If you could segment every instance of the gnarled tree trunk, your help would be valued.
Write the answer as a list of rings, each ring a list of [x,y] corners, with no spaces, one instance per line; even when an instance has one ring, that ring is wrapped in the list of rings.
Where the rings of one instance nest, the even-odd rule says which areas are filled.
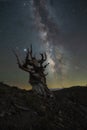
[[[49,74],[45,74],[45,70],[49,63],[48,63],[44,65],[43,65],[45,61],[46,63],[47,57],[46,53],[42,54],[44,53],[39,54],[41,55],[41,59],[37,59],[37,58],[33,56],[32,51],[32,44],[29,50],[29,47],[26,52],[26,56],[24,60],[24,64],[23,62],[22,64],[19,58],[17,52],[14,51],[15,55],[16,55],[17,61],[19,68],[29,73],[29,83],[31,84],[32,88],[32,90],[38,94],[42,95],[46,97],[47,96],[52,96],[51,92],[50,91],[47,86],[46,81],[46,76]]]

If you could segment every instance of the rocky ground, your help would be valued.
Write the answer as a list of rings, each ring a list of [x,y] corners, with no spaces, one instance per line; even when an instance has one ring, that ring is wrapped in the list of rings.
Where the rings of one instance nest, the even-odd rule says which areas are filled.
[[[11,87],[2,83],[0,83],[0,130],[87,130],[87,88],[85,87],[80,87],[78,86],[60,90],[53,91],[54,97],[55,98],[44,98],[38,95],[37,95],[31,91],[22,90],[17,88],[18,87]]]

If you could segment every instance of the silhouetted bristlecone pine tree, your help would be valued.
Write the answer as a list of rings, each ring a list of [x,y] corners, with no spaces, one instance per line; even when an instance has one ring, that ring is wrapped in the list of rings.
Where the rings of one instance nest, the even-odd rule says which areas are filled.
[[[29,73],[29,83],[31,84],[32,88],[32,90],[38,94],[43,95],[45,97],[49,96],[52,97],[53,97],[52,92],[48,89],[46,81],[46,77],[48,74],[49,73],[45,74],[46,67],[50,64],[48,63],[44,65],[44,61],[45,63],[47,59],[47,57],[46,53],[41,53],[41,55],[40,53],[41,57],[42,58],[38,59],[34,56],[33,57],[32,46],[31,44],[30,49],[28,48],[26,52],[26,57],[25,55],[24,63],[21,63],[20,59],[17,53],[17,52],[14,51],[14,53],[17,59],[17,61],[19,68]]]

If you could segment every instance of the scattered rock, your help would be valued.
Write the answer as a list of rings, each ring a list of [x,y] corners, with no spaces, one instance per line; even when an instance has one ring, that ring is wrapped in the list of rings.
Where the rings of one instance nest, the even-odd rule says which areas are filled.
[[[11,87],[2,83],[0,83],[0,130],[5,130],[9,129],[16,130],[37,130],[35,129],[42,130],[86,130],[87,128],[87,88],[83,87],[73,87],[66,89],[59,90],[53,91],[53,93],[55,97],[54,99],[49,98],[45,98],[45,99],[42,97],[37,95],[31,91],[22,90],[17,88],[18,87]]]

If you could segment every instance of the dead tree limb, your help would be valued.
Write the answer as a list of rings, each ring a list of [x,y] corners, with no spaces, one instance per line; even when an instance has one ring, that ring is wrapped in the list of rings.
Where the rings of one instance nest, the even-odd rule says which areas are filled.
[[[47,86],[46,79],[46,75],[47,77],[48,73],[45,74],[46,67],[50,64],[48,63],[47,63],[44,65],[43,65],[45,61],[46,63],[47,57],[46,53],[40,53],[41,57],[42,58],[38,59],[34,56],[33,55],[32,45],[31,44],[30,48],[27,49],[26,55],[24,61],[24,63],[21,63],[20,59],[16,51],[13,51],[16,57],[18,66],[19,68],[29,73],[29,82],[31,85],[33,90],[39,94],[43,95],[45,96],[50,95],[50,91]]]

